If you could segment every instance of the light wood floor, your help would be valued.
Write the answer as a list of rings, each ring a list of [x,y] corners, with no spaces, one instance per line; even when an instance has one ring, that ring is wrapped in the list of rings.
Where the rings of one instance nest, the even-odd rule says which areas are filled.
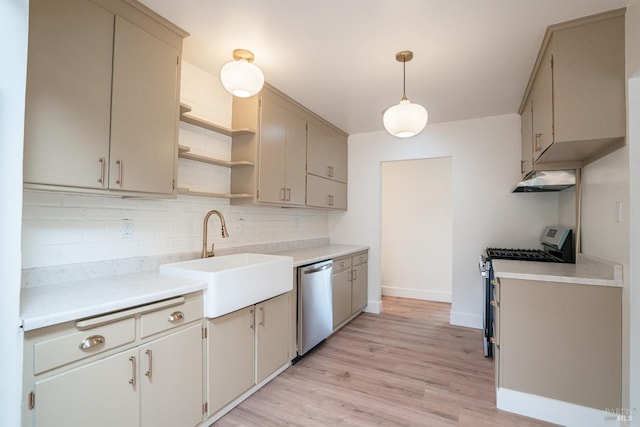
[[[449,325],[450,304],[399,298],[383,297],[384,312],[380,315],[363,313],[296,364],[288,369],[217,422],[216,426],[357,426],[545,426],[549,424],[497,410],[495,404],[493,361],[482,356],[482,331]]]

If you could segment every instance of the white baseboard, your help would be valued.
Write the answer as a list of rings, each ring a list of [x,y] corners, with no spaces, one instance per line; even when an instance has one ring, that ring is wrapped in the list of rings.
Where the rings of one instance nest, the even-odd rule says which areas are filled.
[[[397,297],[410,298],[416,299],[451,303],[451,292],[443,292],[405,288],[382,286],[381,291],[382,295]]]
[[[451,311],[450,316],[450,323],[451,325],[467,327],[478,329],[483,329],[483,323],[482,316],[477,314],[463,313]]]
[[[616,427],[630,425],[623,419],[618,419],[615,408],[611,408],[609,412],[553,399],[503,388],[498,388],[496,395],[497,408],[502,410],[569,427]]]
[[[382,313],[382,301],[368,301],[367,305],[363,311],[369,313],[375,314],[379,314]]]

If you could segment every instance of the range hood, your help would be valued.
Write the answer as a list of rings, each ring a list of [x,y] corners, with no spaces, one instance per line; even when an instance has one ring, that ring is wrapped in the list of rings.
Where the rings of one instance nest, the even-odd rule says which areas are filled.
[[[512,191],[513,193],[524,192],[545,192],[560,191],[576,185],[576,179],[575,170],[555,170],[553,171],[537,171],[532,173],[527,179],[520,182]]]

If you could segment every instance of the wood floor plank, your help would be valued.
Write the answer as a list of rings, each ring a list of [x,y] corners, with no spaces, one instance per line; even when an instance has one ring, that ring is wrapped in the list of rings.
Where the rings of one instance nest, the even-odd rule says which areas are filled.
[[[219,427],[254,426],[413,426],[534,427],[552,425],[540,421],[496,410],[493,360],[482,356],[482,331],[449,325],[450,304],[390,297],[383,297],[384,313],[377,315],[364,313],[344,327],[316,349],[215,423]]]

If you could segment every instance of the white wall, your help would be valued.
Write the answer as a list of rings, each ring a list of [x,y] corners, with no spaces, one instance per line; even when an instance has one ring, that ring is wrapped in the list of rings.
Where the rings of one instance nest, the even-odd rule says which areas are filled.
[[[7,60],[3,60],[0,69],[0,196],[2,200],[0,204],[0,384],[0,424],[8,427],[20,425],[20,419],[22,356],[22,335],[20,327],[20,265],[21,259],[20,244],[22,183],[22,160],[27,53],[28,23],[28,0],[0,1],[0,49]]]
[[[630,198],[629,202],[630,254],[628,269],[625,275],[625,282],[628,286],[628,292],[624,292],[625,299],[623,308],[629,307],[628,324],[628,332],[624,330],[624,340],[629,346],[628,359],[628,371],[624,370],[623,374],[630,373],[624,378],[629,378],[628,399],[628,408],[633,408],[634,425],[640,424],[640,355],[640,220],[640,154],[640,0],[631,0],[626,13],[626,61],[628,81],[628,110],[629,190]],[[623,398],[626,402],[627,390],[623,389]]]
[[[329,219],[329,235],[333,242],[370,245],[369,280],[369,310],[375,312],[381,309],[381,275],[380,271],[381,237],[380,163],[386,161],[452,156],[453,165],[453,266],[452,323],[481,328],[482,303],[481,280],[478,271],[478,257],[487,246],[510,246],[533,247],[538,245],[544,225],[557,222],[558,193],[511,194],[512,187],[519,181],[520,151],[520,120],[517,113],[494,117],[428,125],[418,137],[402,140],[395,138],[383,131],[353,135],[349,139],[349,210],[345,213],[331,213]]]
[[[452,243],[453,239],[452,190],[452,159],[448,157],[440,158],[382,162],[381,209],[381,267],[382,295],[386,295],[446,302],[451,302],[452,284]]]
[[[228,199],[187,196],[180,196],[176,199],[137,199],[55,192],[25,191],[24,198],[22,246],[23,252],[23,269],[135,257],[194,252],[200,251],[202,246],[202,220],[208,210],[217,209],[224,213],[230,237],[221,239],[217,217],[211,217],[208,240],[219,249],[276,242],[328,237],[328,216],[325,210],[255,206],[231,206]],[[228,127],[231,123],[231,95],[224,90],[217,77],[203,71],[183,60],[181,99],[191,105],[193,114]],[[230,172],[227,168],[179,159],[178,170],[178,187],[189,186],[192,190],[229,193]],[[180,143],[191,146],[193,152],[230,160],[232,138],[180,122]],[[120,232],[122,219],[132,220],[134,233],[132,238],[123,239]]]

